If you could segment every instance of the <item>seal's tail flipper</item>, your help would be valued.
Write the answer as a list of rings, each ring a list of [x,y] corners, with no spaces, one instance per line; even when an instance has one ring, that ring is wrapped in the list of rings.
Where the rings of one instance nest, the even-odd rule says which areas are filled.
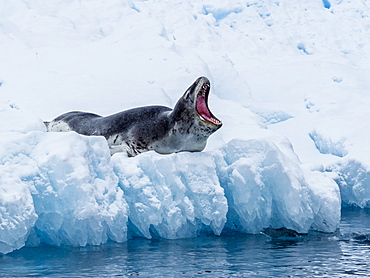
[[[46,127],[46,128],[48,132],[48,127],[50,123],[51,122],[48,122],[44,121],[44,123]]]

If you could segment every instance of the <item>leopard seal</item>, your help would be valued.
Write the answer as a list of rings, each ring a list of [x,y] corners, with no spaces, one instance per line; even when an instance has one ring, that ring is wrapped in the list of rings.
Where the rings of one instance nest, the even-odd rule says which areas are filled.
[[[205,148],[208,137],[216,131],[222,126],[222,122],[213,115],[208,107],[208,98],[210,91],[210,81],[205,77],[199,77],[185,92],[177,102],[173,109],[165,106],[147,106],[134,108],[104,117],[96,114],[78,111],[73,111],[60,115],[50,122],[45,122],[48,132],[57,132],[74,131],[82,135],[99,136],[105,136],[112,155],[117,152],[126,152],[128,156],[132,157],[143,152],[153,150],[161,154],[167,154],[185,151],[196,152],[201,151]]]

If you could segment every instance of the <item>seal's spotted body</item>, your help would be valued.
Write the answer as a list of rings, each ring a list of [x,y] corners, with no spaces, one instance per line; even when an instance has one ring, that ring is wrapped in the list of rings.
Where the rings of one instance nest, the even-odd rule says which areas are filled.
[[[201,76],[190,86],[176,104],[173,110],[171,108],[163,106],[150,106],[135,108],[105,117],[90,113],[76,111],[63,114],[47,124],[48,131],[54,131],[58,132],[69,131],[73,131],[85,135],[95,135],[104,136],[107,140],[112,154],[119,152],[126,152],[130,157],[146,151],[153,150],[159,153],[164,154],[185,151],[201,151],[205,148],[208,137],[223,125],[210,111],[207,104],[210,88],[210,84],[207,78]]]

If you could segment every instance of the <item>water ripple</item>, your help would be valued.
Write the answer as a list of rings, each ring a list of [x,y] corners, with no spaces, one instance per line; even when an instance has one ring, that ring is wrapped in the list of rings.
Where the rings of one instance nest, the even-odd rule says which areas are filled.
[[[365,210],[349,210],[343,212],[340,232],[338,235],[314,234],[300,237],[294,240],[287,240],[259,235],[214,236],[181,240],[157,240],[135,239],[122,244],[112,243],[97,247],[91,246],[80,248],[55,248],[47,246],[36,248],[25,248],[0,257],[0,277],[178,277],[339,277],[370,276],[370,212]]]

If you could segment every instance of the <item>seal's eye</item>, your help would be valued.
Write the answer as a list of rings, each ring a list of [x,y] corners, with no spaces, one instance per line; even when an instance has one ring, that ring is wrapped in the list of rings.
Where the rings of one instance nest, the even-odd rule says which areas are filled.
[[[194,101],[191,96],[191,91],[189,88],[184,95],[184,100],[188,101],[192,101],[190,102],[194,103]]]

